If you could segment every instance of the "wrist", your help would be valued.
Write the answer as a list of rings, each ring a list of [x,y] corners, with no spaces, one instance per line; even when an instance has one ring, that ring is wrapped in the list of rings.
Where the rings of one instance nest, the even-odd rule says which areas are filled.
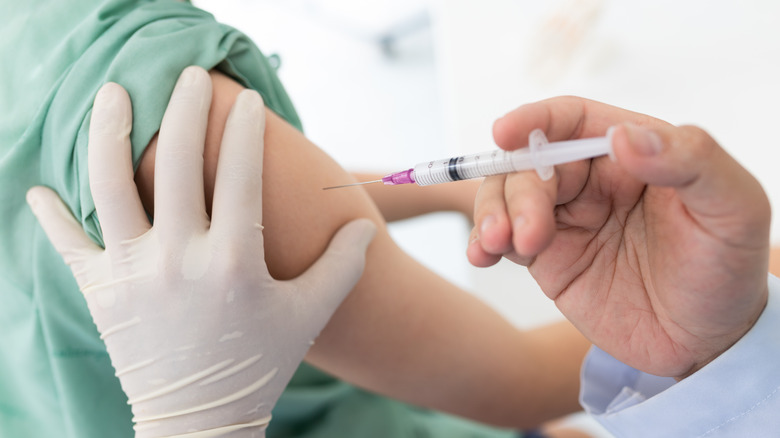
[[[714,342],[710,341],[709,343],[715,345],[709,352],[701,355],[694,363],[688,371],[681,375],[674,378],[678,382],[692,375],[706,366],[728,351],[744,337],[756,324],[763,313],[768,303],[769,287],[767,283],[763,283],[764,291],[758,295],[762,297],[759,305],[741,327],[734,329],[729,334]]]
[[[177,421],[175,425],[162,423],[143,425],[136,423],[134,426],[136,438],[180,437],[203,436],[227,436],[259,438],[265,438],[268,425],[271,419],[270,415],[244,422],[231,423],[222,417],[223,425],[203,429],[191,427],[185,422],[181,421]]]
[[[203,366],[188,367],[186,363],[179,361],[175,369],[166,359],[157,362],[161,367],[146,366],[144,371],[134,371],[135,376],[125,375],[120,380],[132,409],[134,426],[137,438],[208,436],[263,436],[272,418],[271,411],[281,390],[273,378],[277,375],[276,368],[266,373],[248,373],[256,370],[251,367],[251,358],[226,368],[233,361],[224,361],[203,371]],[[159,384],[154,386],[138,384],[151,381]]]

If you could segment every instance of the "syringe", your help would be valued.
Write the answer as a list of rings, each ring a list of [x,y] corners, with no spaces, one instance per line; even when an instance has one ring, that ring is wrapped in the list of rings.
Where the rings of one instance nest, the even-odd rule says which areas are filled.
[[[541,180],[549,180],[554,174],[553,166],[560,164],[606,155],[611,152],[612,130],[610,129],[605,137],[599,137],[555,142],[549,143],[542,129],[534,129],[529,136],[529,147],[511,151],[497,150],[463,156],[448,158],[421,163],[410,169],[389,174],[378,180],[357,183],[324,188],[324,190],[381,182],[387,185],[394,185],[415,183],[422,186],[535,169]]]

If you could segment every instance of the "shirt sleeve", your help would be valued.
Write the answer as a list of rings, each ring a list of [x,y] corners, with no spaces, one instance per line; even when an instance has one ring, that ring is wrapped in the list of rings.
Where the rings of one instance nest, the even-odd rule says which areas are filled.
[[[643,373],[620,362],[594,345],[586,358],[582,369],[580,401],[585,410],[617,437],[630,437],[634,438],[668,436],[681,437],[761,437],[773,435],[780,429],[780,323],[780,279],[769,275],[769,296],[767,306],[753,328],[731,348],[702,369],[676,384],[674,379],[658,377]]]

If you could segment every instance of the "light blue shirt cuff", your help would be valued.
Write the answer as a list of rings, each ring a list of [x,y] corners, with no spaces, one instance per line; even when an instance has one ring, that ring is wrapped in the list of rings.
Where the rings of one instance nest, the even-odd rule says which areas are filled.
[[[656,437],[660,436],[691,437],[731,437],[735,436],[758,437],[775,436],[780,430],[780,279],[769,275],[769,301],[759,319],[751,330],[732,347],[699,371],[678,383],[671,378],[658,377],[643,373],[620,362],[594,345],[583,363],[580,400],[585,410],[591,414],[609,431],[619,437]]]

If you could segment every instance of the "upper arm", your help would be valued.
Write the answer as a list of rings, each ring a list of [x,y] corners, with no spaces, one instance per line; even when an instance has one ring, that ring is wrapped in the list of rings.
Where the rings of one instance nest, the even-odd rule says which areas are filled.
[[[279,279],[288,279],[299,275],[323,252],[330,238],[340,226],[357,217],[369,217],[381,227],[383,220],[365,193],[359,190],[341,191],[321,191],[321,187],[345,182],[349,177],[330,157],[310,142],[298,131],[270,110],[266,109],[266,121],[263,190],[264,215],[263,219],[267,264],[272,275]],[[236,97],[243,87],[223,74],[212,71],[213,93],[204,154],[204,186],[209,210],[212,198],[221,139],[227,117]],[[154,158],[156,147],[155,137],[142,157],[136,173],[136,180],[145,208],[153,215]]]

